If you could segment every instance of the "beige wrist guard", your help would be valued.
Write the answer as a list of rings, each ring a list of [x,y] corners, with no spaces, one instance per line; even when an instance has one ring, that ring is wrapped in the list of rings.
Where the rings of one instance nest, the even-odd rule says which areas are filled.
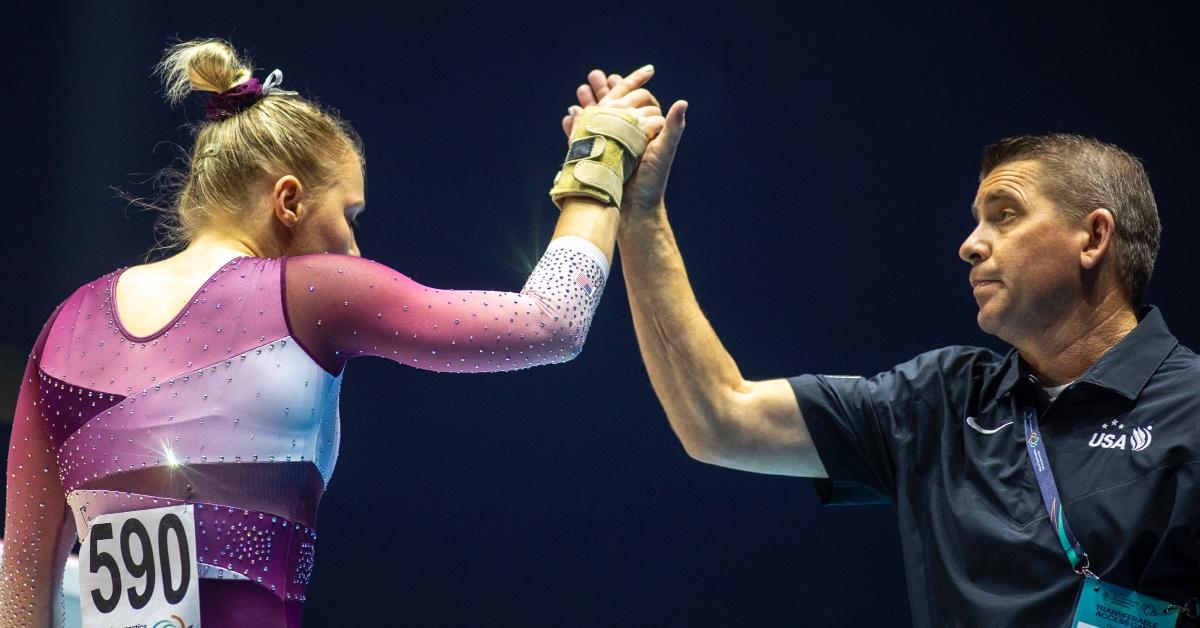
[[[587,196],[620,208],[624,182],[633,174],[646,147],[646,137],[637,125],[635,116],[614,108],[591,106],[585,108],[573,127],[570,146],[562,168],[556,177],[550,195],[560,210],[565,199],[572,196]]]

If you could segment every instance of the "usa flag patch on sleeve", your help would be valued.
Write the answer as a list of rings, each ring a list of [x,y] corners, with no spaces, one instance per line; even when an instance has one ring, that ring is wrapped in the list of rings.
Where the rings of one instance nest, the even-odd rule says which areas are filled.
[[[593,294],[595,287],[589,278],[582,272],[580,272],[575,280],[579,283],[586,294],[590,296]]]

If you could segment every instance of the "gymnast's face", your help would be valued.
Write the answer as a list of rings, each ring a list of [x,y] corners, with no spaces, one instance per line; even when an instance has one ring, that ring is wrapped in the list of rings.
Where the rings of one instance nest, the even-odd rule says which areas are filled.
[[[290,255],[323,252],[339,253],[359,256],[360,252],[356,243],[354,229],[359,216],[365,208],[364,179],[361,165],[356,158],[351,158],[337,168],[334,179],[328,188],[305,200],[301,200],[295,211],[290,240],[286,253]]]
[[[969,280],[979,309],[977,320],[980,328],[1016,346],[1035,338],[1046,332],[1072,308],[1077,307],[1082,297],[1080,256],[1088,241],[1088,230],[1081,224],[1075,224],[1042,192],[1037,161],[1025,160],[1003,164],[992,171],[981,181],[972,209],[976,226],[959,248],[960,257],[971,265]]]

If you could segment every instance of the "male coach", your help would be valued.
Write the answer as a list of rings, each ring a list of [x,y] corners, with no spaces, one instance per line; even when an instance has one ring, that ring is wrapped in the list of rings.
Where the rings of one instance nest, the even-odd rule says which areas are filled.
[[[673,428],[691,457],[741,470],[815,478],[823,502],[853,503],[890,499],[898,513],[912,612],[917,626],[1194,626],[1200,592],[1200,359],[1171,335],[1159,310],[1141,303],[1158,249],[1160,227],[1151,187],[1139,160],[1114,146],[1076,135],[1024,136],[1000,141],[985,150],[973,212],[977,224],[959,248],[978,307],[978,325],[1015,347],[1005,356],[980,348],[958,346],[934,350],[869,379],[810,376],[747,382],[705,318],[693,295],[663,204],[663,189],[683,127],[684,102],[671,107],[663,136],[648,150],[624,194],[619,246],[637,337],[650,379]],[[596,70],[576,94],[586,107],[607,94],[605,76]]]

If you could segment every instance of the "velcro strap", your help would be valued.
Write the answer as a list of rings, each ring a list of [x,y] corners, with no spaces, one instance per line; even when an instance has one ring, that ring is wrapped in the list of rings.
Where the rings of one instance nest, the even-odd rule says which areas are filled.
[[[595,134],[610,137],[618,141],[638,159],[643,154],[647,143],[644,133],[639,127],[618,114],[604,111],[597,111],[586,121],[586,131]]]
[[[580,182],[602,190],[615,200],[615,204],[619,206],[623,184],[622,176],[598,161],[581,161],[574,164],[573,176]]]

